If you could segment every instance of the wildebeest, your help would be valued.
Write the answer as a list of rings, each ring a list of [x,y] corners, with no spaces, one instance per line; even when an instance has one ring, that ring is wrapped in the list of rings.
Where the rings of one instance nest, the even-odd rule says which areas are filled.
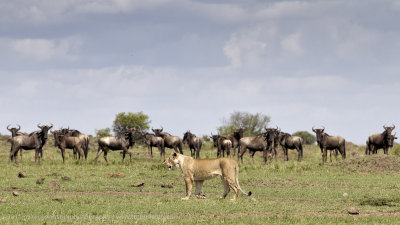
[[[237,130],[230,134],[224,135],[226,137],[230,140],[231,140],[232,144],[232,150],[234,157],[236,154],[236,152],[239,146],[239,142],[240,140],[243,136],[244,129],[242,128],[237,129]]]
[[[163,128],[159,129],[152,129],[152,130],[156,136],[162,137],[164,140],[164,146],[167,148],[173,148],[175,152],[182,154],[183,154],[182,145],[182,139],[177,136],[173,136],[170,134],[166,132],[163,132]]]
[[[84,154],[84,153],[81,148],[82,148],[83,144],[82,145],[82,140],[78,137],[71,136],[69,133],[64,133],[61,131],[53,131],[55,132],[50,132],[53,134],[54,138],[55,146],[59,148],[61,150],[62,160],[63,158],[63,163],[65,163],[65,149],[72,149],[74,153],[74,159],[75,157],[76,151],[79,155],[79,158],[83,158]]]
[[[269,136],[268,135],[267,143],[269,148],[268,151],[272,152],[272,154],[275,158],[277,155],[277,148],[279,144],[279,139],[280,129],[276,128],[264,128],[266,132],[267,132]]]
[[[239,144],[238,160],[241,159],[241,162],[243,162],[243,155],[247,150],[248,149],[252,152],[251,157],[253,158],[254,155],[256,151],[262,151],[263,153],[264,162],[266,165],[268,157],[272,157],[271,152],[268,151],[269,147],[267,141],[268,137],[269,139],[269,134],[266,132],[259,135],[251,137],[244,137],[240,139]]]
[[[344,138],[340,136],[331,136],[324,132],[325,128],[319,129],[314,129],[314,126],[312,129],[316,134],[317,142],[321,150],[322,154],[322,161],[325,162],[327,161],[327,150],[334,150],[335,152],[335,159],[337,155],[338,150],[341,155],[343,160],[344,159],[346,158],[345,141],[346,142]],[[330,160],[332,161],[331,158],[330,156]]]
[[[74,137],[78,137],[80,139],[81,147],[82,148],[84,153],[85,159],[87,159],[87,157],[89,149],[89,141],[90,139],[88,135],[84,134],[79,131],[75,129],[63,128],[65,129],[61,129],[62,134],[66,134],[66,135]],[[74,152],[74,157],[75,155],[75,150]]]
[[[378,134],[374,134],[368,137],[367,141],[366,142],[366,153],[367,155],[372,153],[375,154],[377,153],[377,150],[382,148],[384,150],[384,154],[388,154],[388,149],[391,147],[390,144],[391,133],[395,128],[394,124],[392,127],[383,126],[384,130],[382,133]]]
[[[200,157],[200,151],[202,146],[202,142],[201,138],[197,137],[189,131],[185,132],[183,137],[182,142],[188,144],[189,147],[191,152],[191,157],[195,157],[197,159],[201,158]]]
[[[217,157],[225,157],[225,151],[227,152],[227,156],[230,156],[230,152],[232,147],[232,142],[228,137],[219,135],[212,135],[211,133],[211,139],[212,137],[214,147],[217,147]]]
[[[302,138],[297,136],[293,136],[288,133],[284,133],[282,132],[278,135],[279,143],[282,146],[285,158],[285,162],[289,160],[288,155],[288,149],[296,149],[298,153],[298,161],[301,161],[303,157],[303,140]]]
[[[11,137],[14,137],[18,135],[22,135],[22,133],[18,131],[21,129],[20,125],[18,125],[18,128],[13,128],[15,127],[9,128],[10,125],[8,125],[7,127],[7,131],[8,129],[11,133]]]
[[[145,132],[142,132],[139,134],[141,134],[143,141],[148,147],[149,151],[149,153],[153,159],[152,151],[152,147],[158,147],[158,148],[160,152],[160,161],[162,156],[163,156],[165,160],[165,155],[164,140],[163,138],[155,136],[156,135]]]
[[[131,156],[132,154],[133,153],[129,152],[129,148],[133,146],[135,142],[135,135],[136,131],[134,130],[128,129],[121,135],[117,136],[113,136],[103,137],[98,140],[98,150],[97,155],[95,159],[95,164],[97,164],[98,157],[99,157],[102,152],[104,152],[104,158],[107,163],[108,163],[107,156],[108,151],[110,150],[115,151],[120,150],[124,151],[122,153],[122,164],[124,161],[125,155],[129,153],[130,159],[130,163],[132,160]]]
[[[53,127],[53,125],[47,126],[48,125],[41,126],[38,123],[37,127],[41,129],[38,131],[32,132],[31,134],[27,135],[18,135],[12,138],[11,141],[12,149],[10,152],[9,162],[14,158],[15,162],[17,161],[17,157],[13,157],[17,154],[18,151],[27,150],[35,150],[35,162],[38,162],[40,165],[40,160],[42,153],[42,149],[45,144],[47,140],[48,131]]]

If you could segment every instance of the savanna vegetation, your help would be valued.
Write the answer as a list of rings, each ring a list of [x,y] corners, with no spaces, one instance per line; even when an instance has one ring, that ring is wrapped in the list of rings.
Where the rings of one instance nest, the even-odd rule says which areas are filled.
[[[246,191],[252,191],[254,199],[243,195],[235,202],[231,201],[232,193],[225,199],[218,199],[223,189],[219,178],[206,181],[202,189],[208,199],[196,199],[193,194],[189,201],[181,201],[185,188],[179,169],[168,171],[159,159],[156,150],[154,160],[149,157],[146,147],[137,144],[130,150],[133,154],[133,162],[121,164],[121,155],[118,151],[108,153],[109,165],[101,158],[96,166],[93,161],[97,147],[96,138],[91,138],[90,150],[87,162],[73,160],[72,150],[67,150],[66,164],[63,164],[59,150],[55,148],[51,134],[45,146],[41,165],[34,163],[34,153],[30,151],[23,151],[23,162],[7,164],[10,145],[7,141],[7,135],[0,138],[0,224],[7,224],[173,224],[194,224],[198,223],[211,224],[266,224],[398,224],[400,215],[400,148],[397,144],[386,156],[380,151],[378,155],[364,156],[365,146],[356,146],[351,144],[347,146],[347,159],[329,160],[326,164],[321,164],[321,152],[316,145],[305,145],[304,150],[304,161],[297,162],[297,151],[290,151],[288,162],[283,161],[282,149],[279,149],[277,159],[264,166],[261,154],[257,154],[252,162],[246,153],[244,163],[240,165],[240,185]],[[201,158],[211,158],[217,155],[210,142],[205,142],[201,152]],[[347,210],[353,206],[359,211],[359,215],[350,215]],[[184,154],[189,155],[188,147],[184,145]],[[19,172],[25,173],[26,177],[19,177]],[[167,148],[167,155],[173,151]]]

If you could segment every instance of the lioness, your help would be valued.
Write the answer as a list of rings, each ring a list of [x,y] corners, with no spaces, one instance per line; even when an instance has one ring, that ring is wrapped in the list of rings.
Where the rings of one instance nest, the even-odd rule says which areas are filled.
[[[201,195],[201,191],[204,180],[211,179],[219,175],[221,176],[221,179],[224,186],[224,192],[220,198],[225,198],[229,192],[231,187],[235,193],[234,198],[231,200],[236,200],[239,194],[239,190],[244,194],[249,196],[253,193],[245,193],[240,187],[238,178],[239,170],[238,164],[235,160],[228,158],[206,159],[197,159],[174,152],[164,161],[170,170],[174,166],[180,168],[182,171],[183,175],[186,185],[186,197],[182,198],[182,200],[188,200],[191,194],[192,186],[194,180],[196,184],[196,188],[195,195],[200,198],[205,198]]]

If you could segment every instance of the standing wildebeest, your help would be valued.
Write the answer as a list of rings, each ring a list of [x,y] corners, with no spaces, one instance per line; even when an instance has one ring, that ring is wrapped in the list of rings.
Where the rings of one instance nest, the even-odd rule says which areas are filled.
[[[265,131],[269,134],[269,136],[267,140],[268,145],[269,149],[268,151],[272,152],[272,154],[275,158],[277,154],[277,148],[279,144],[279,139],[280,129],[276,128],[268,128],[264,127]]]
[[[199,154],[202,146],[202,142],[201,138],[197,137],[189,131],[186,131],[184,135],[182,141],[182,143],[187,143],[189,146],[191,153],[191,157],[194,157],[195,155],[196,160],[200,158]]]
[[[19,124],[18,127],[19,128],[13,128],[15,127],[9,128],[10,125],[7,126],[7,127],[7,131],[8,129],[11,133],[11,137],[8,141],[11,142],[11,138],[15,137],[15,136],[24,135],[20,132],[19,131],[21,128]],[[12,155],[12,160],[15,157],[17,157],[17,152],[13,157]],[[21,152],[21,161],[22,159],[22,150]],[[12,150],[12,145],[10,151],[11,152]]]
[[[73,137],[77,137],[80,139],[81,147],[82,148],[84,153],[85,159],[87,159],[87,156],[89,148],[89,136],[80,132],[80,131],[73,129],[65,128],[60,131],[64,134],[68,134],[68,135]],[[74,150],[74,158],[76,153]],[[79,156],[80,158],[80,155]]]
[[[317,142],[321,150],[322,154],[322,159],[323,163],[327,161],[327,150],[334,150],[335,152],[335,159],[337,156],[337,152],[338,150],[341,155],[343,160],[344,159],[346,158],[345,141],[344,137],[338,136],[331,136],[324,132],[325,128],[321,129],[314,129],[314,126],[312,129],[316,134]],[[331,157],[331,153],[330,156],[330,160],[332,161]]]
[[[55,132],[50,132],[53,134],[54,138],[55,146],[59,148],[61,150],[62,160],[63,158],[63,163],[65,163],[65,149],[73,149],[74,155],[74,159],[77,151],[79,155],[79,159],[84,156],[84,153],[81,148],[82,146],[82,140],[78,137],[70,136],[70,134],[65,134],[60,131],[53,131]]]
[[[47,140],[48,131],[53,127],[53,125],[49,126],[41,126],[38,124],[38,128],[40,128],[40,131],[36,131],[28,135],[22,135],[16,136],[11,139],[12,151],[11,149],[10,155],[9,162],[14,158],[15,162],[17,161],[17,157],[13,157],[17,154],[18,151],[27,150],[31,150],[35,149],[35,162],[38,162],[40,165],[40,160],[42,153],[42,149],[45,144]],[[22,155],[21,158],[22,160]]]
[[[382,148],[384,150],[384,154],[388,154],[388,149],[391,147],[390,144],[391,133],[395,128],[394,124],[392,127],[389,127],[383,126],[384,130],[382,133],[378,134],[374,134],[370,136],[369,137],[366,142],[366,154],[368,155],[372,153],[375,154],[377,153],[377,150]]]
[[[248,149],[252,152],[251,157],[252,158],[253,158],[256,151],[263,151],[263,156],[265,165],[267,162],[267,158],[271,156],[271,152],[268,152],[269,150],[267,139],[270,138],[269,133],[266,132],[261,134],[254,137],[244,137],[240,139],[239,144],[238,160],[241,159],[241,162],[243,162],[243,155],[247,150]]]
[[[104,151],[104,158],[107,163],[108,163],[107,156],[108,151],[110,150],[114,151],[119,150],[123,150],[122,163],[124,162],[125,155],[129,153],[130,159],[130,163],[131,161],[131,157],[132,153],[127,150],[134,145],[135,141],[135,130],[128,129],[130,130],[126,130],[123,134],[116,137],[114,136],[103,137],[98,140],[98,150],[97,155],[95,159],[95,164],[97,164],[97,162],[98,158],[103,151]]]
[[[225,157],[225,151],[227,152],[227,156],[230,156],[230,151],[232,147],[232,142],[228,137],[219,135],[212,135],[211,133],[211,139],[212,137],[214,147],[217,147],[217,157]]]
[[[230,141],[231,139],[232,144],[233,154],[235,157],[236,153],[236,152],[239,147],[239,142],[240,140],[243,136],[244,129],[242,128],[240,128],[230,134],[224,136],[227,137]]]
[[[183,154],[182,145],[182,140],[177,136],[173,136],[170,134],[165,132],[161,132],[163,131],[163,128],[159,129],[152,129],[155,135],[163,138],[164,140],[164,146],[167,148],[173,148],[175,152],[182,154]]]
[[[163,138],[155,136],[156,135],[145,132],[142,132],[139,134],[141,134],[143,141],[148,147],[149,151],[149,153],[151,156],[151,158],[153,158],[152,151],[152,147],[158,147],[158,148],[160,152],[160,161],[162,156],[163,156],[165,160],[165,155],[164,140]]]
[[[303,157],[303,140],[302,138],[297,136],[293,136],[287,133],[282,133],[284,132],[280,133],[278,138],[279,140],[280,145],[282,146],[285,158],[285,162],[289,160],[288,155],[288,149],[296,149],[298,152],[298,161],[301,161]]]

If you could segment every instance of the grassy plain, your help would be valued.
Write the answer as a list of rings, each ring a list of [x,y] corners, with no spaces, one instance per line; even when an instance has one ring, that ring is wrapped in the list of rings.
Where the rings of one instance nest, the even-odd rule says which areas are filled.
[[[242,188],[246,191],[252,191],[256,201],[240,194],[238,202],[231,201],[232,193],[225,199],[218,199],[223,189],[219,178],[204,182],[203,191],[208,199],[197,199],[193,196],[189,201],[183,201],[185,186],[179,170],[168,171],[160,161],[158,152],[155,148],[154,160],[147,155],[147,148],[136,146],[130,150],[133,154],[132,163],[127,160],[122,165],[120,152],[112,152],[108,154],[109,164],[101,157],[97,166],[93,161],[98,144],[91,144],[88,162],[78,162],[72,158],[72,151],[68,150],[66,163],[62,164],[61,156],[50,138],[44,149],[44,158],[41,165],[35,164],[33,151],[23,151],[23,162],[7,164],[10,144],[6,142],[6,137],[2,137],[0,141],[0,197],[3,201],[0,205],[0,224],[167,224],[263,224],[267,223],[278,224],[400,224],[400,158],[392,150],[390,156],[384,156],[381,151],[377,156],[367,156],[363,154],[364,146],[347,146],[347,159],[330,162],[321,165],[321,151],[315,146],[306,146],[304,152],[304,161],[296,162],[297,152],[290,151],[290,161],[284,163],[281,149],[276,161],[264,166],[260,155],[256,155],[253,163],[245,153],[245,162],[241,164],[239,180]],[[201,153],[202,158],[214,158],[216,153],[207,142]],[[349,215],[347,210],[350,206],[359,209],[359,215]],[[18,177],[18,172],[26,172],[27,176],[23,178]],[[140,182],[145,184],[141,187],[132,187],[131,185]],[[43,184],[36,184],[37,179],[44,179]],[[13,196],[12,191],[18,191],[20,196]],[[184,151],[186,155],[190,153],[185,145]],[[164,184],[171,184],[171,188],[161,186]],[[167,155],[172,151],[167,148]]]

